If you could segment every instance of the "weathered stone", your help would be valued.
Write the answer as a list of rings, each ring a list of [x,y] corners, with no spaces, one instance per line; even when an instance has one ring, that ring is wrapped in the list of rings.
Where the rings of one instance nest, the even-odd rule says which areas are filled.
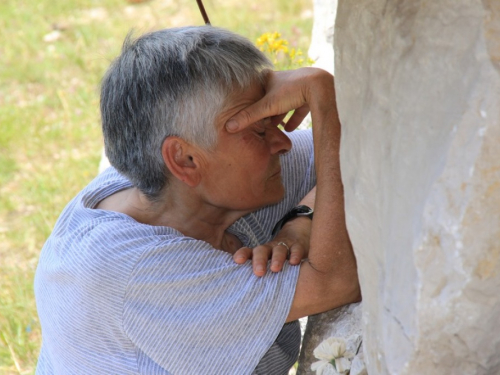
[[[303,339],[303,343],[299,360],[299,366],[296,374],[302,375],[315,373],[310,369],[311,364],[317,360],[313,355],[314,349],[324,340],[330,337],[340,337],[346,340],[347,346],[347,351],[356,354],[360,348],[362,328],[361,325],[361,304],[359,303],[338,308],[325,313],[314,315],[309,317],[305,333]]]
[[[369,374],[500,374],[500,196],[500,3],[496,0],[362,0],[354,1],[340,0],[335,31],[335,64],[338,107],[343,128],[341,161],[346,203],[347,224],[356,254],[363,296],[363,338],[364,356]]]
[[[356,357],[355,356],[352,362],[350,371],[349,375],[368,375],[364,361],[364,356],[362,350],[361,351]]]

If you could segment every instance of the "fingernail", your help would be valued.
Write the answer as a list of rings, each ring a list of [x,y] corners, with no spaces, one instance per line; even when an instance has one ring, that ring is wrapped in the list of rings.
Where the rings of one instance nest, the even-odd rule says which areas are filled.
[[[226,126],[227,130],[232,131],[236,131],[239,127],[239,125],[237,121],[235,120],[229,120],[226,124]]]
[[[263,272],[265,271],[264,267],[260,265],[261,266],[257,266],[256,270],[259,272]]]

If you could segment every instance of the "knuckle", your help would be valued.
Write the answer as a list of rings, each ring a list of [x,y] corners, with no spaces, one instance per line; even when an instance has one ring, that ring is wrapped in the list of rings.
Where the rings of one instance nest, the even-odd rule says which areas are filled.
[[[245,124],[250,124],[253,120],[253,113],[247,108],[245,108],[240,111],[236,117],[238,117],[238,122]]]

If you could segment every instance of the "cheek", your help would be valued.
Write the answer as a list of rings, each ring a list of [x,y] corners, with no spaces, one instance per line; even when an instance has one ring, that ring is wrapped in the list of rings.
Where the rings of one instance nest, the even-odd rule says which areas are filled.
[[[241,139],[242,139],[243,147],[247,147],[251,149],[257,148],[261,148],[266,146],[266,143],[264,139],[256,134],[255,132],[251,131],[249,131],[244,134]]]
[[[270,150],[266,141],[262,138],[253,133],[249,133],[242,136],[242,141],[238,149],[238,153],[241,155],[244,155],[251,160],[252,164],[262,163],[269,159],[271,155]]]

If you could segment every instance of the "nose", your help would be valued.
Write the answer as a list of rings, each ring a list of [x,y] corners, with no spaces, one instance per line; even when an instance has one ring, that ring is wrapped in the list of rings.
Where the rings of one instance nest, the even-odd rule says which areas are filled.
[[[268,131],[269,136],[268,137],[268,141],[270,145],[272,155],[273,154],[280,154],[278,155],[284,154],[290,151],[292,147],[292,144],[288,136],[282,131],[277,127],[275,127]]]

